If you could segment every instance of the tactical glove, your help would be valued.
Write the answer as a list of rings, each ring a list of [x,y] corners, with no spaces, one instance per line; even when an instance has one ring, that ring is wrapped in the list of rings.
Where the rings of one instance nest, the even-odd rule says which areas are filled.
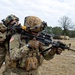
[[[33,39],[31,40],[30,40],[28,44],[29,44],[29,47],[36,49],[38,49],[40,46],[41,42],[37,41],[39,40]]]
[[[56,54],[61,54],[62,52],[63,50],[64,52],[64,48],[59,47],[58,49],[57,47]],[[66,44],[64,42],[60,41],[57,42],[59,42],[61,46],[65,46]]]
[[[56,54],[61,54],[63,50],[62,48],[57,48],[56,50]]]

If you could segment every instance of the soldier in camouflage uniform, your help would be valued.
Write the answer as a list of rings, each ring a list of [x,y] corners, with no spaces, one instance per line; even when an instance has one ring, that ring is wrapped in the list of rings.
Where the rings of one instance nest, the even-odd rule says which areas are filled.
[[[44,51],[47,47],[42,43],[34,38],[31,38],[27,36],[25,36],[21,34],[16,31],[11,37],[9,41],[9,44],[10,48],[9,46],[10,52],[8,56],[8,53],[6,57],[10,57],[8,58],[6,58],[6,71],[2,74],[7,75],[15,75],[13,74],[18,75],[39,75],[38,69],[41,65],[43,61],[43,59],[49,60],[53,58],[55,54],[59,53],[59,55],[62,51],[62,50],[60,47],[59,49],[53,48],[45,53],[46,54],[40,54],[40,52]],[[41,22],[43,21],[37,17],[33,16],[29,16],[25,18],[25,23],[23,24],[27,27],[26,31],[37,36],[43,29],[44,23],[45,22]],[[18,18],[13,15],[9,15],[6,19],[7,26],[17,25],[19,24],[18,22]]]
[[[6,32],[3,30],[6,28],[4,24],[3,26],[3,23],[0,23],[0,68],[5,60],[6,50],[4,43],[4,42],[6,38]]]

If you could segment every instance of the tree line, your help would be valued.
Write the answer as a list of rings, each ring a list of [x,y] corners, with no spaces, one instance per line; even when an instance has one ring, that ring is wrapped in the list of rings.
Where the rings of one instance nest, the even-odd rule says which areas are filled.
[[[45,32],[49,33],[50,34],[59,35],[57,36],[61,35],[64,35],[64,30],[60,27],[56,27],[58,26],[54,27],[48,26],[45,28]],[[72,38],[75,38],[75,30],[67,30],[66,33],[66,35]]]
[[[61,35],[64,35],[65,37],[65,35],[70,37],[73,38],[75,37],[75,28],[74,30],[75,25],[73,25],[71,19],[69,17],[65,16],[64,16],[60,18],[58,22],[59,22],[60,26],[58,27],[59,26],[54,27],[48,26],[45,28],[45,32],[49,33],[50,34],[59,35],[57,36]]]

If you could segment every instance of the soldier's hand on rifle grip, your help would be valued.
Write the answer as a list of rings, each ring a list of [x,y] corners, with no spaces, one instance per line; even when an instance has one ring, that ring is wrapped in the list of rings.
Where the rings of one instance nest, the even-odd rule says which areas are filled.
[[[59,55],[62,53],[63,49],[61,48],[57,48],[56,50],[56,54],[60,54]]]
[[[40,42],[35,39],[33,39],[28,42],[30,43],[28,43],[31,48],[38,49],[40,45]]]

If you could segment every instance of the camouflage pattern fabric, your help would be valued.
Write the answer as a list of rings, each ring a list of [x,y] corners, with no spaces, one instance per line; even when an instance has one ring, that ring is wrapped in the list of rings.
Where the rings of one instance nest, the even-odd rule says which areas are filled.
[[[11,48],[10,52],[10,56],[11,60],[14,60],[21,59],[25,54],[26,56],[26,54],[29,49],[29,48],[26,47],[28,46],[24,46],[19,49],[19,37],[20,35],[19,34],[15,34],[15,36],[14,34],[10,40],[10,50]],[[8,66],[7,67],[9,68],[5,68],[7,69],[3,72],[3,75],[9,75],[13,74],[18,75],[36,75],[37,74],[38,75],[37,70],[30,71],[28,72],[22,69],[17,68],[16,70],[16,66],[14,69],[13,66],[11,67],[10,63],[9,62]],[[9,61],[9,58],[8,60],[7,58],[6,65],[7,65],[7,61]],[[24,40],[23,43],[21,44],[24,44]],[[13,68],[13,72],[12,70]],[[13,48],[14,48],[14,49],[13,50]],[[11,62],[13,61],[10,61]],[[13,64],[14,64],[14,63],[13,62]],[[21,64],[22,64],[22,63],[21,62]],[[10,68],[9,66],[10,65]]]
[[[0,68],[5,60],[6,50],[6,46],[5,48],[4,42],[6,38],[6,32],[2,33],[1,31],[0,34]],[[4,26],[1,22],[0,24],[0,29],[3,28],[4,28]]]
[[[10,58],[13,60],[19,59],[23,57],[23,53],[24,54],[29,50],[27,46],[26,47],[25,43],[21,43],[20,40],[20,34],[16,34],[12,36],[10,40]],[[20,42],[22,46],[23,47],[19,48],[20,44]]]
[[[19,73],[19,75],[36,75],[36,71],[34,70],[28,72],[25,69],[17,68],[17,69],[16,68],[17,66],[14,67],[14,66],[12,66],[10,65],[11,63],[14,59],[16,61],[21,59],[21,61],[19,61],[20,63],[19,63],[19,66],[21,67],[21,64],[25,64],[26,57],[29,50],[29,48],[26,46],[24,39],[23,42],[21,41],[22,47],[21,48],[19,48],[19,43],[20,43],[20,40],[19,39],[20,39],[20,34],[16,34],[12,36],[10,40],[10,58],[12,61],[11,60],[9,65],[10,65],[10,69],[12,68],[15,68],[13,70],[16,69],[15,71],[17,71],[17,73],[16,74],[18,75],[17,73]],[[39,61],[41,62],[42,65],[43,59],[49,60],[52,59],[52,58],[55,55],[55,52],[53,52],[53,50],[50,51],[50,52],[45,53],[44,58],[42,57],[42,55],[40,55],[40,57],[39,57]],[[41,49],[43,49],[43,50],[48,47],[44,47],[44,46],[41,47]],[[13,73],[12,70],[10,70],[12,74]],[[5,73],[8,73],[8,71],[5,71]],[[30,54],[30,56],[32,55]],[[14,64],[14,62],[12,64]],[[31,72],[32,74],[30,74]],[[25,65],[24,66],[25,67]],[[18,69],[18,71],[17,70]],[[8,61],[8,60],[7,60]],[[40,61],[41,60],[41,61]],[[6,62],[7,63],[7,62]],[[17,63],[16,63],[17,64]],[[40,66],[40,65],[39,65]],[[23,67],[23,66],[22,66]],[[37,74],[38,74],[38,73]]]
[[[30,25],[28,26],[33,27],[37,25],[41,24],[42,20],[35,16],[29,16],[27,17],[26,17],[24,26],[25,25]]]
[[[30,28],[30,30],[36,32],[40,32],[42,29],[43,24],[42,26],[42,20],[39,18],[35,16],[29,16],[25,18],[24,24],[25,26]]]
[[[8,15],[5,20],[5,25],[7,26],[12,20],[16,20],[19,21],[19,18],[12,14],[10,15]]]
[[[0,46],[0,68],[5,60],[6,50],[4,46]]]
[[[5,75],[11,75],[12,69],[5,69],[5,72],[4,70],[2,74]]]
[[[9,47],[10,51],[9,52],[11,53],[7,54],[6,53],[5,63],[6,67],[4,73],[3,71],[3,75],[39,75],[42,73],[38,72],[39,66],[41,66],[42,63],[44,59],[47,60],[51,60],[54,56],[56,53],[56,49],[52,48],[52,49],[43,54],[41,54],[39,53],[46,49],[50,47],[46,46],[42,45],[44,44],[39,43],[39,41],[35,40],[36,41],[32,40],[31,40],[27,37],[29,36],[24,36],[25,38],[20,37],[23,35],[16,33],[12,35],[10,40],[9,43]],[[41,19],[35,16],[29,16],[25,18],[24,24],[27,28],[28,26],[30,30],[32,32],[40,33],[38,32],[42,31],[44,25]],[[11,20],[15,20],[14,19],[18,21],[18,18],[14,15],[10,15],[6,17],[6,24],[7,26],[10,22],[14,22]],[[5,45],[7,50],[8,50],[8,44],[7,41]],[[9,33],[11,34],[10,30]],[[2,35],[1,38],[3,37]],[[28,47],[31,46],[30,48]],[[5,58],[5,55],[4,56]]]
[[[2,75],[41,75],[40,71],[39,73],[38,70],[36,70],[28,72],[24,70],[15,68],[11,68],[13,69],[8,69],[2,73],[4,74]]]

